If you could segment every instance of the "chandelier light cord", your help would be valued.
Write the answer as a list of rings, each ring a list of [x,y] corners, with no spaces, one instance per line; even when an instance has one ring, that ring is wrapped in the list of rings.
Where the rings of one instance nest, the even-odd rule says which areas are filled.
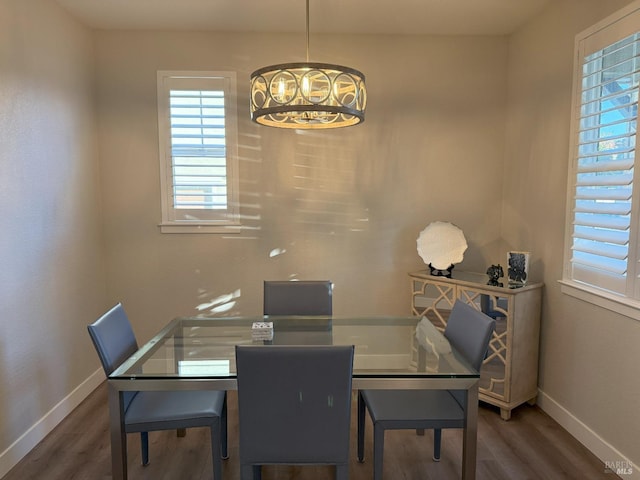
[[[310,32],[309,13],[309,0],[306,0],[306,62],[309,63],[309,57],[310,59],[309,50],[310,37],[309,30]]]

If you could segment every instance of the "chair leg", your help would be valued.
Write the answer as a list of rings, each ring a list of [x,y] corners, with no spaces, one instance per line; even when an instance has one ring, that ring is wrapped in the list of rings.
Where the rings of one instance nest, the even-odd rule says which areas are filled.
[[[261,465],[253,465],[253,480],[261,480]]]
[[[251,465],[242,464],[240,467],[240,479],[243,480],[254,480],[254,467],[255,466]]]
[[[141,457],[142,465],[145,466],[149,464],[149,455],[148,436],[148,432],[141,432],[140,434],[141,448]]]
[[[441,452],[441,442],[442,430],[440,429],[434,429],[434,449],[433,460],[437,462],[441,461],[440,460]]]
[[[221,431],[222,457],[224,459],[229,459],[228,450],[228,431],[227,408],[227,398],[225,393],[224,403],[223,404],[223,409],[221,417]]]
[[[374,424],[374,443],[373,447],[374,453],[373,452],[374,460],[374,480],[382,480],[383,466],[384,440],[385,430],[378,424]]]
[[[213,470],[213,480],[222,480],[222,467],[221,454],[222,450],[221,439],[221,419],[217,418],[215,422],[210,427],[210,429]]]
[[[362,463],[364,462],[364,445],[365,423],[366,406],[361,394],[358,390],[357,411],[357,457],[359,462]]]
[[[349,471],[348,464],[339,464],[341,465],[336,465],[335,470],[335,479],[338,480],[348,480],[349,476]]]

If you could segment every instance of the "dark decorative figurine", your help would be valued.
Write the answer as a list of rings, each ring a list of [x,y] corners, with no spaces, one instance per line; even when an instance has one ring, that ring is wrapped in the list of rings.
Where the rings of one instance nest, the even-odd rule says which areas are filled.
[[[495,286],[503,287],[503,283],[498,281],[499,278],[504,276],[503,269],[499,263],[498,265],[492,265],[487,269],[486,273],[489,277],[488,285]]]
[[[522,286],[526,283],[527,277],[527,255],[523,252],[509,252],[508,259],[508,277],[510,285],[515,286]]]

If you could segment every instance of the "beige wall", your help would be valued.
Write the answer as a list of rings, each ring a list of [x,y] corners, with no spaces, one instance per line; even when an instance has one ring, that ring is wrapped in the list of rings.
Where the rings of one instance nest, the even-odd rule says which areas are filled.
[[[95,353],[88,341],[85,325],[106,307],[106,294],[93,102],[92,37],[88,30],[77,24],[49,0],[1,0],[0,5],[0,409],[0,448],[2,452],[44,417],[97,368]],[[0,477],[7,462],[14,453],[10,452],[0,458]],[[35,429],[48,427],[42,423]]]
[[[608,446],[640,465],[640,417],[635,399],[640,398],[640,323],[562,294],[558,282],[562,275],[567,175],[569,148],[569,128],[573,65],[574,35],[630,2],[626,0],[568,0],[554,3],[538,18],[511,38],[509,44],[509,91],[504,190],[504,208],[501,231],[508,245],[529,248],[537,260],[532,267],[545,282],[541,347],[540,386],[544,408],[551,412],[585,441],[594,450],[605,451],[603,460],[616,460]],[[596,438],[589,439],[588,428]]]
[[[239,291],[229,313],[246,315],[262,313],[262,280],[297,278],[331,279],[335,284],[334,305],[335,313],[410,313],[408,272],[425,267],[416,250],[416,237],[427,224],[436,220],[452,221],[464,230],[470,245],[461,268],[483,271],[489,263],[503,260],[505,249],[499,249],[506,89],[507,38],[499,37],[311,37],[311,60],[342,63],[362,70],[368,77],[368,109],[365,123],[350,129],[301,133],[257,126],[249,121],[248,82],[252,70],[271,63],[301,60],[304,53],[303,36],[182,33],[99,32],[97,38],[100,150],[107,239],[109,296],[114,301],[122,299],[141,337],[146,339],[174,315],[195,313],[197,306]],[[156,93],[156,70],[199,70],[232,69],[238,74],[241,211],[245,228],[239,236],[159,234],[160,209]],[[269,256],[276,248],[285,253]]]
[[[233,314],[260,314],[262,279],[329,278],[335,282],[335,313],[408,313],[409,290],[406,272],[424,267],[414,247],[418,232],[433,220],[451,221],[463,228],[470,245],[461,268],[482,271],[491,263],[502,262],[508,248],[533,251],[532,279],[545,281],[540,384],[543,404],[567,425],[576,424],[596,438],[638,463],[638,419],[632,399],[640,397],[637,371],[640,324],[562,295],[559,290],[563,243],[573,39],[577,32],[628,2],[624,0],[559,0],[513,37],[315,37],[311,39],[312,60],[340,63],[359,68],[367,75],[370,100],[365,124],[348,130],[299,133],[258,127],[249,122],[247,101],[239,102],[241,197],[245,228],[240,235],[161,235],[156,104],[156,70],[237,70],[240,99],[247,99],[249,72],[267,64],[304,59],[302,36],[107,32],[90,32],[70,19],[49,0],[0,0],[0,238],[0,453],[25,434],[99,367],[84,327],[110,304],[122,299],[142,341],[174,315],[195,313],[199,304],[226,305]],[[98,125],[94,124],[93,100],[97,105]]]

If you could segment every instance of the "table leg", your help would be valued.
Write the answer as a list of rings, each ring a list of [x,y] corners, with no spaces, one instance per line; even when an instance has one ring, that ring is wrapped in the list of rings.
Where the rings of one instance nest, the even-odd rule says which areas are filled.
[[[114,385],[108,382],[108,398],[110,422],[111,451],[112,461],[112,480],[127,480],[127,453],[126,434],[124,424],[124,411],[122,399],[122,391],[118,390]]]
[[[476,476],[477,431],[478,409],[478,383],[475,383],[467,392],[467,398],[465,422],[463,441],[463,453],[462,476],[462,480],[475,480]]]

